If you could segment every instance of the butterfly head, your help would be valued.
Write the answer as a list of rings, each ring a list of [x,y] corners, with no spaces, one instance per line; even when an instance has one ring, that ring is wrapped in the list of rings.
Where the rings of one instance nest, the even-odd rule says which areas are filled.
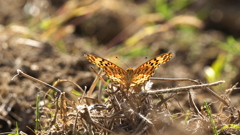
[[[127,68],[126,75],[125,74],[126,78],[132,79],[130,78],[132,78],[134,74],[134,70],[131,68]]]
[[[133,68],[127,68],[127,72],[133,72]]]

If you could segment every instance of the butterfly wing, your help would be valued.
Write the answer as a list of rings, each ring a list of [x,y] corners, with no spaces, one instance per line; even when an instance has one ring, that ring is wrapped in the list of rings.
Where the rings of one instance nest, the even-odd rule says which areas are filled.
[[[163,54],[152,59],[146,62],[134,70],[134,74],[132,79],[132,83],[131,86],[133,86],[145,83],[154,73],[155,70],[161,65],[167,62],[172,58],[173,54],[171,53],[165,53],[167,54]]]
[[[102,68],[106,75],[111,81],[116,82],[125,86],[126,86],[125,77],[126,71],[121,68],[113,63],[103,58],[88,54],[83,55],[90,61],[88,62],[90,62],[96,65],[101,68]]]

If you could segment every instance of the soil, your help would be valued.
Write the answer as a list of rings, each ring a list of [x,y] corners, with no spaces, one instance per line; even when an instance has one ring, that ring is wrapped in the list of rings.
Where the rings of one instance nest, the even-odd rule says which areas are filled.
[[[1,11],[0,16],[1,25],[0,30],[0,111],[0,133],[6,133],[13,132],[16,127],[27,134],[36,134],[33,132],[36,127],[35,116],[37,94],[40,94],[41,118],[41,127],[47,127],[51,125],[51,117],[49,117],[56,107],[55,101],[58,93],[50,93],[48,87],[23,76],[18,76],[14,77],[19,69],[26,74],[52,85],[59,79],[71,81],[72,82],[59,82],[56,87],[66,93],[65,97],[72,102],[78,104],[81,97],[75,93],[83,94],[77,85],[87,91],[90,89],[96,75],[91,69],[92,66],[97,72],[99,69],[85,58],[83,54],[94,54],[100,57],[108,59],[124,69],[131,67],[135,68],[151,58],[167,52],[173,52],[174,56],[171,60],[157,69],[153,77],[168,78],[189,78],[204,83],[210,83],[205,73],[207,69],[213,65],[220,56],[226,57],[230,56],[231,58],[221,70],[221,75],[217,77],[214,81],[226,80],[226,83],[215,87],[211,87],[217,94],[226,96],[222,98],[229,103],[229,106],[224,106],[223,113],[219,112],[219,106],[221,106],[221,101],[203,89],[194,90],[193,99],[197,106],[202,111],[204,118],[208,116],[201,107],[203,106],[203,100],[210,104],[214,117],[221,116],[226,118],[224,120],[215,118],[219,130],[225,124],[238,124],[239,101],[237,89],[238,85],[234,88],[231,87],[239,82],[240,66],[239,54],[234,54],[221,48],[215,44],[226,43],[226,40],[230,35],[237,36],[239,29],[234,30],[229,24],[224,24],[220,22],[217,27],[211,27],[217,21],[211,21],[211,15],[205,20],[198,20],[196,16],[190,16],[187,23],[178,22],[177,17],[181,15],[180,13],[176,14],[175,20],[155,19],[158,21],[150,21],[145,18],[140,23],[135,20],[140,18],[141,9],[148,8],[152,6],[148,1],[115,2],[110,2],[110,6],[106,4],[106,0],[98,1],[104,5],[101,9],[93,3],[81,2],[77,5],[73,6],[67,0],[61,4],[53,0],[49,4],[47,1],[43,2],[47,6],[41,6],[41,2],[33,1],[20,1],[18,2],[1,2],[0,7]],[[192,134],[188,132],[181,130],[182,127],[177,124],[172,124],[173,120],[164,115],[171,113],[171,117],[176,115],[182,123],[180,116],[185,118],[185,113],[190,110],[189,100],[189,96],[187,92],[182,92],[172,98],[168,95],[170,101],[165,102],[165,111],[154,110],[150,117],[155,119],[155,115],[159,115],[159,118],[152,121],[155,126],[165,126],[164,133],[183,133]],[[187,81],[164,81],[154,80],[152,88],[154,90],[168,88],[173,88],[194,85],[194,83]],[[152,34],[144,36],[139,42],[130,41],[130,37],[144,28],[145,28],[153,22],[157,24]],[[166,99],[166,95],[158,95],[156,94],[144,100],[140,109],[142,114],[148,114],[145,110],[151,108],[147,102]],[[44,131],[43,129],[39,130],[38,134],[63,134],[62,128],[68,128],[61,125],[59,121],[52,127]],[[134,129],[117,125],[113,128],[115,133],[127,134],[134,133]],[[50,27],[42,28],[38,17],[46,16],[51,13]],[[69,8],[73,11],[81,7],[84,9],[83,15],[75,16],[71,14]],[[200,3],[193,3],[187,11],[194,12],[203,5]],[[28,6],[39,8],[43,13],[31,13]],[[100,87],[96,86],[91,98],[97,98]],[[60,24],[54,24],[59,16],[66,18],[58,22],[65,22]],[[111,99],[114,95],[104,92],[103,97]],[[204,129],[203,133],[212,133],[212,128]],[[240,133],[234,129],[222,133]],[[192,18],[202,23],[200,24],[196,23],[191,24]],[[219,2],[219,11],[227,14],[221,6]],[[68,109],[71,113],[76,113],[71,105]],[[115,98],[122,98],[125,96],[117,93]],[[149,134],[157,133],[152,130],[142,133]],[[76,133],[72,130],[68,129],[66,133],[71,134]],[[139,123],[138,118],[128,121]],[[79,127],[80,133],[86,133]],[[205,121],[201,124],[211,125]],[[185,29],[181,28],[182,25],[187,25]],[[215,13],[212,8],[209,12]],[[229,32],[223,30],[229,28]],[[92,105],[96,105],[91,99]],[[162,123],[158,123],[162,117]],[[48,93],[51,98],[48,100]],[[154,31],[159,28],[159,32]],[[226,120],[233,118],[236,120]],[[102,134],[104,130],[99,130]],[[106,76],[102,77],[107,80]],[[195,116],[191,113],[191,117]],[[178,122],[175,118],[174,122]]]

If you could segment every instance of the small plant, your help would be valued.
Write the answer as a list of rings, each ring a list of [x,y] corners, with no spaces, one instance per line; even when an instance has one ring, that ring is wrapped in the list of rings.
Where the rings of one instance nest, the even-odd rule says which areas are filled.
[[[236,124],[229,124],[224,126],[218,131],[219,133],[224,131],[226,129],[231,129],[229,128],[233,129],[240,130],[240,126]]]
[[[19,135],[18,123],[16,121],[16,129],[13,129],[15,130],[11,133],[7,135]]]
[[[212,114],[210,108],[206,102],[207,101],[204,101],[204,105],[206,109],[207,113],[209,116],[210,122],[211,120],[212,127],[214,134],[214,135],[218,135],[218,133],[216,127],[215,122],[212,116]]]
[[[238,41],[234,38],[230,36],[230,37],[227,38],[226,42],[222,42],[217,44],[217,46],[221,49],[225,51],[225,52],[220,53],[217,58],[209,68],[208,66],[205,70],[205,73],[206,77],[209,82],[213,82],[217,80],[220,80],[223,76],[225,80],[231,80],[235,76],[238,69],[231,63],[234,59],[234,57],[240,53],[240,45]]]
[[[189,5],[190,2],[187,0],[173,0],[169,2],[168,0],[156,0],[155,5],[156,11],[161,14],[164,18],[169,19],[171,18],[176,14],[174,13],[182,9],[188,5]]]

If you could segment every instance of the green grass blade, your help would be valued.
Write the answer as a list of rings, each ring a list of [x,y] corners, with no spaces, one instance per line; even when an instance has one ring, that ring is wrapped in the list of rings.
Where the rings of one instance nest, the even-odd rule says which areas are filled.
[[[209,116],[212,126],[214,134],[214,135],[218,135],[218,134],[214,120],[211,113],[210,108],[206,102],[207,101],[204,101],[204,105]]]
[[[230,125],[226,125],[222,127],[219,131],[219,133],[223,131],[225,129],[232,128],[230,129],[235,129],[239,130],[240,129],[240,125],[234,124],[228,124]]]

